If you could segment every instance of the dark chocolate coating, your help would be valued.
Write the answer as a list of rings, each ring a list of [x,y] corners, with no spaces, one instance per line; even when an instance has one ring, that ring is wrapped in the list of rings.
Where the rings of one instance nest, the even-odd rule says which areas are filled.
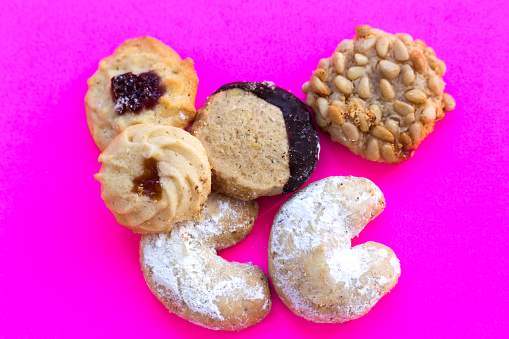
[[[285,123],[289,142],[290,168],[290,177],[283,189],[283,193],[287,193],[295,191],[306,182],[313,172],[318,162],[319,148],[319,139],[312,122],[311,116],[306,105],[294,95],[287,91],[277,86],[269,86],[264,83],[252,82],[232,82],[219,88],[214,94],[234,88],[238,88],[252,93],[271,104],[281,109]]]

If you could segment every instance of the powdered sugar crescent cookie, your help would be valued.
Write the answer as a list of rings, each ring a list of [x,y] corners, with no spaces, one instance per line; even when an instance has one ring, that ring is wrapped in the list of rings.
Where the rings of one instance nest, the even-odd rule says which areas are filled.
[[[385,206],[383,195],[379,188],[367,179],[351,177],[329,177],[313,183],[297,192],[282,205],[275,218],[270,237],[268,254],[269,258],[269,273],[276,290],[283,301],[294,313],[311,321],[318,322],[337,323],[356,319],[367,313],[381,297],[388,293],[396,284],[401,273],[399,261],[389,247],[373,242],[369,242],[352,248],[350,240],[359,234],[368,222],[380,214]]]
[[[157,298],[172,312],[185,319],[204,327],[219,330],[240,330],[258,323],[269,313],[271,307],[270,292],[267,277],[260,268],[251,264],[228,262],[217,255],[217,250],[231,246],[243,239],[251,231],[258,212],[258,204],[254,201],[242,201],[212,192],[200,214],[192,220],[177,223],[171,232],[158,234],[143,235],[140,246],[141,266],[148,285]]]
[[[353,40],[343,40],[336,49],[332,56],[320,61],[310,80],[303,85],[303,90],[307,95],[306,104],[312,107],[315,113],[316,120],[321,129],[331,134],[332,139],[341,143],[355,153],[373,161],[397,163],[410,158],[422,140],[432,132],[436,121],[444,118],[444,111],[454,110],[455,104],[454,99],[448,94],[444,93],[445,82],[441,79],[446,70],[445,63],[437,58],[433,49],[420,40],[415,40],[408,34],[391,34],[364,25],[356,28],[356,35]]]
[[[184,128],[192,121],[196,113],[194,106],[198,82],[192,59],[182,60],[176,52],[158,40],[148,37],[143,37],[125,41],[122,45],[117,48],[112,55],[100,61],[98,70],[88,81],[89,89],[85,98],[86,111],[89,128],[96,143],[100,149],[104,150],[117,134],[121,133],[128,126],[143,123],[149,123],[166,125]]]
[[[213,190],[244,200],[250,200],[258,197],[291,192],[297,189],[306,182],[316,167],[319,153],[319,140],[311,121],[311,117],[305,104],[292,94],[268,82],[261,83],[251,82],[235,82],[223,86],[208,98],[207,102],[198,112],[197,117],[190,129],[191,134],[197,137],[204,145],[212,167]]]
[[[161,232],[170,230],[175,222],[191,218],[199,212],[211,190],[211,171],[205,152],[199,140],[180,128],[157,125],[143,124],[128,127],[119,135],[114,140],[99,157],[102,166],[95,178],[101,182],[101,195],[107,206],[113,213],[119,223],[139,233],[152,232]]]

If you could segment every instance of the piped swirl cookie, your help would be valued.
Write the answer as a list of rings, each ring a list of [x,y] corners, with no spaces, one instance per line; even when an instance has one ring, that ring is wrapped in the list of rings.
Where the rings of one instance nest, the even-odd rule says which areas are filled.
[[[309,112],[305,104],[292,94],[270,83],[242,82],[235,82],[223,86],[210,96],[204,106],[199,110],[195,121],[189,131],[200,140],[205,147],[212,169],[213,190],[244,200],[250,200],[262,196],[275,195],[294,191],[307,181],[317,164],[319,151],[319,140],[312,124]]]
[[[149,123],[166,125],[184,128],[192,121],[196,113],[194,106],[198,82],[192,59],[182,60],[175,51],[158,40],[148,37],[143,37],[125,41],[122,45],[117,48],[112,55],[100,61],[98,70],[88,81],[89,89],[85,98],[85,102],[88,126],[95,142],[100,149],[104,150],[117,134],[121,133],[128,126],[143,123]]]
[[[277,292],[283,301],[295,314],[315,322],[338,323],[356,319],[367,313],[377,302],[395,286],[401,273],[399,261],[389,247],[371,241],[351,248],[351,239],[357,236],[368,223],[381,213],[385,205],[382,193],[378,187],[365,178],[345,177],[328,177],[309,185],[296,193],[284,203],[276,214],[271,232],[268,251],[270,276]]]
[[[373,161],[397,163],[410,158],[424,138],[432,132],[436,121],[443,119],[445,111],[454,110],[455,100],[448,94],[444,93],[445,82],[441,79],[446,70],[445,63],[437,58],[433,49],[420,40],[414,40],[409,34],[398,34],[394,35],[363,25],[355,28],[356,36],[351,40],[343,40],[338,46],[331,57],[320,60],[318,67],[313,73],[311,79],[303,85],[303,92],[307,93],[306,103],[314,110],[317,123],[321,129],[329,133],[333,139],[348,147],[353,152]]]
[[[193,220],[178,222],[171,232],[143,235],[140,246],[141,266],[148,285],[157,298],[172,312],[179,316],[203,327],[219,330],[240,330],[256,324],[268,314],[271,308],[270,291],[267,277],[260,268],[252,264],[229,262],[218,256],[216,251],[234,245],[250,233],[258,212],[258,204],[254,201],[242,201],[212,192],[201,212]]]
[[[128,127],[116,137],[98,159],[102,162],[101,171],[94,177],[101,182],[101,195],[107,206],[113,213],[119,223],[139,233],[152,232],[161,232],[170,230],[175,222],[191,218],[199,212],[211,190],[211,170],[203,147],[197,139],[182,129],[176,127],[146,124],[142,124]]]

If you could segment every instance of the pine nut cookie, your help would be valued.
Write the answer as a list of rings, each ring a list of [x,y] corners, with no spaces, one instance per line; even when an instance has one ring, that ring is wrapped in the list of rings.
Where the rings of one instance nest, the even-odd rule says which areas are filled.
[[[263,83],[249,82],[235,82],[223,86],[210,96],[204,106],[199,110],[195,121],[189,131],[200,140],[206,149],[212,169],[213,190],[244,200],[250,200],[262,196],[275,195],[294,191],[307,181],[317,164],[319,151],[319,141],[308,110],[304,103],[292,94],[268,82]]]
[[[260,268],[251,264],[228,262],[217,255],[217,250],[235,245],[250,233],[258,213],[258,204],[254,201],[242,201],[212,192],[201,212],[193,220],[178,222],[171,232],[145,235],[141,238],[140,249],[141,267],[148,286],[161,302],[173,313],[196,324],[210,329],[234,331],[244,329],[261,321],[269,312],[271,308],[270,291],[267,277]]]
[[[324,323],[338,323],[356,319],[364,315],[386,294],[395,286],[401,273],[399,260],[389,247],[371,241],[351,248],[351,239],[357,236],[368,223],[381,213],[385,205],[383,194],[377,186],[367,179],[351,177],[329,177],[313,183],[297,192],[284,203],[276,214],[270,236],[268,253],[269,261],[269,274],[278,294],[286,305],[296,314],[310,321]]]
[[[175,51],[161,42],[151,37],[143,37],[126,41],[116,49],[112,55],[100,61],[98,70],[88,81],[89,89],[85,98],[85,103],[88,125],[94,140],[101,151],[120,133],[127,127],[135,124],[146,123],[160,124],[184,128],[192,121],[196,113],[194,106],[198,82],[192,59],[182,60]]]
[[[95,178],[101,182],[101,196],[119,223],[139,233],[169,231],[174,223],[191,218],[199,212],[211,191],[211,172],[204,148],[197,139],[182,129],[169,126],[142,124],[128,127],[118,135],[99,157],[102,166]]]
[[[397,163],[411,158],[421,141],[432,132],[436,121],[443,119],[445,111],[452,111],[455,106],[454,98],[444,92],[445,82],[441,79],[446,70],[445,63],[437,58],[433,49],[420,40],[415,40],[408,34],[390,34],[363,24],[355,29],[356,35],[352,40],[343,40],[338,46],[331,57],[319,61],[318,69],[314,71],[310,80],[303,85],[303,92],[307,94],[306,104],[314,110],[317,123],[321,129],[331,134],[332,139],[341,143],[357,154],[372,161]]]

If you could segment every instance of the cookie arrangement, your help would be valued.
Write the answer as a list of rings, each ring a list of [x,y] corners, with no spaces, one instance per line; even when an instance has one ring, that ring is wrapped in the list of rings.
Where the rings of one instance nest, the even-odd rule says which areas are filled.
[[[351,248],[351,239],[357,236],[368,223],[382,212],[385,206],[383,194],[375,184],[365,178],[345,177],[327,177],[298,190],[309,179],[318,162],[320,143],[306,104],[314,110],[316,123],[335,140],[367,159],[380,162],[397,163],[412,157],[417,147],[432,131],[436,122],[456,106],[451,96],[443,92],[445,66],[430,47],[406,34],[393,35],[364,25],[356,28],[354,40],[343,40],[329,58],[321,59],[310,80],[302,86],[307,96],[305,104],[292,94],[270,82],[234,82],[220,87],[197,112],[194,108],[198,79],[191,59],[182,60],[176,52],[158,40],[147,37],[128,40],[100,62],[98,71],[90,78],[85,104],[90,131],[100,151],[101,171],[94,177],[101,182],[101,196],[119,223],[143,235],[140,244],[140,265],[147,284],[156,297],[173,313],[197,325],[216,330],[240,330],[259,323],[271,310],[269,279],[260,268],[250,263],[228,262],[217,255],[218,250],[235,245],[250,233],[258,213],[257,197],[295,192],[280,208],[275,217],[270,236],[268,252],[269,275],[277,293],[288,308],[297,315],[314,322],[338,323],[360,318],[395,286],[401,273],[399,260],[389,247],[372,241]]]

